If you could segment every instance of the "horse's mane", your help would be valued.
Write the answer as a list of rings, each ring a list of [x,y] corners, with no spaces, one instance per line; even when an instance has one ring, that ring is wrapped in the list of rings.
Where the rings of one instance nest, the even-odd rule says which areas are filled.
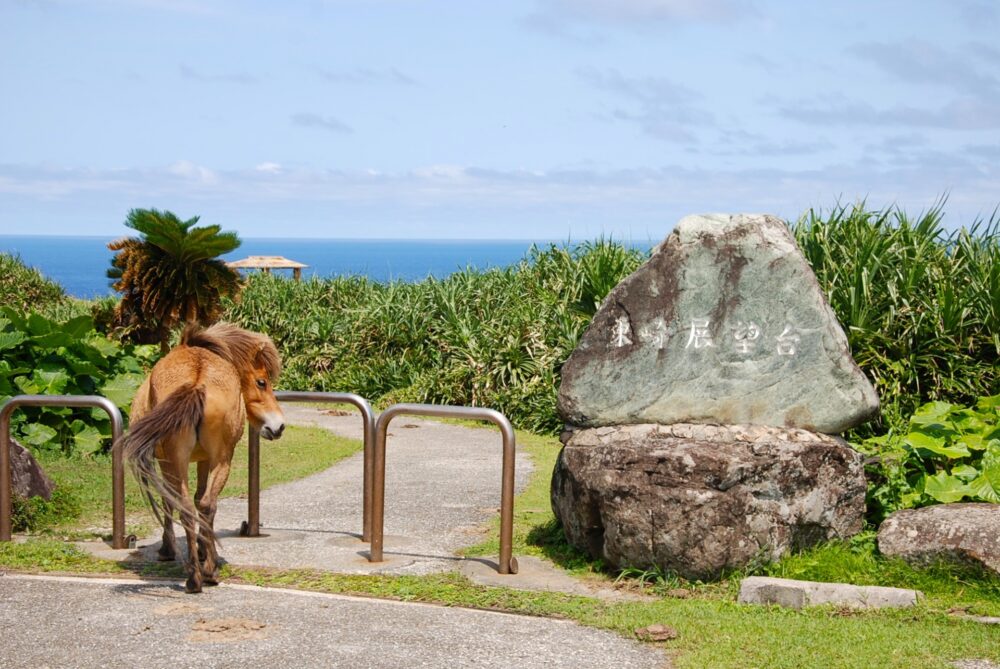
[[[206,348],[229,362],[240,370],[251,368],[259,355],[272,382],[276,381],[281,371],[281,359],[276,347],[267,335],[249,331],[228,323],[218,323],[204,329],[199,325],[189,325],[183,332],[180,343],[187,346]]]

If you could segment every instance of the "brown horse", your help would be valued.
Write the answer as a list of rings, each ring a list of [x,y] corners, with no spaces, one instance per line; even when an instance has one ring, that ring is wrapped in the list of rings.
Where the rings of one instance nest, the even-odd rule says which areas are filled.
[[[190,327],[183,333],[180,344],[156,364],[133,399],[130,430],[124,441],[124,453],[164,530],[159,556],[163,560],[176,559],[176,545],[173,527],[173,509],[178,510],[188,543],[186,592],[201,592],[203,583],[212,585],[218,582],[218,557],[213,524],[219,495],[228,479],[233,453],[247,420],[267,439],[279,439],[284,429],[284,417],[272,389],[281,369],[279,353],[269,337],[227,324],[217,324],[205,329]],[[197,462],[198,484],[193,503],[189,495],[188,470],[190,462]],[[158,506],[153,491],[163,497],[162,511]],[[158,460],[162,476],[157,473],[153,460]]]

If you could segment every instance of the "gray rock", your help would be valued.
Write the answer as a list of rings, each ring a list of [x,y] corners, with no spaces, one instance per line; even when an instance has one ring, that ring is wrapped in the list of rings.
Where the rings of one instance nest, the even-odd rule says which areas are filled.
[[[563,434],[564,445],[553,474],[551,497],[553,509],[572,545],[617,567],[664,568],[691,579],[716,577],[726,569],[743,567],[757,559],[775,560],[790,550],[853,535],[861,530],[866,488],[862,456],[836,438],[800,430],[761,426],[659,425],[648,424],[571,430]]]
[[[10,455],[12,490],[15,495],[24,498],[39,496],[49,501],[56,486],[47,476],[31,453],[11,437],[10,442]]]
[[[886,556],[900,557],[911,563],[919,565],[945,560],[974,565],[1000,575],[1000,505],[987,503],[955,503],[899,511],[889,516],[881,525],[878,535],[879,550]]]
[[[873,586],[861,586],[839,583],[825,583],[766,577],[748,577],[742,581],[738,599],[739,603],[764,604],[774,604],[788,608],[801,609],[806,606],[829,604],[854,608],[898,608],[914,606],[924,595],[915,590]]]
[[[802,428],[834,435],[866,421],[878,411],[878,395],[852,359],[844,334],[785,223],[768,215],[717,215],[687,216],[654,252],[650,260],[611,291],[563,368],[558,410],[568,423],[581,426],[645,423],[683,423],[756,424]]]

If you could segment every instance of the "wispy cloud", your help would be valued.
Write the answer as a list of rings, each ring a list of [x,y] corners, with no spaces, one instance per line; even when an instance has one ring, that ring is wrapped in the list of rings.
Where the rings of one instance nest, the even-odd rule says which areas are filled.
[[[577,74],[585,81],[602,90],[607,91],[632,102],[635,106],[631,108],[615,107],[610,116],[614,119],[636,123],[645,134],[666,141],[682,143],[695,143],[698,139],[689,129],[694,126],[712,126],[715,122],[713,114],[693,104],[702,98],[701,94],[685,86],[661,77],[628,77],[613,69],[602,71],[588,68],[578,70]]]
[[[833,99],[825,103],[806,102],[780,106],[778,112],[781,116],[809,124],[831,126],[886,126],[890,127],[905,126],[947,129],[967,131],[1000,129],[1000,105],[970,98],[962,98],[934,109],[900,105],[878,108],[866,102],[851,103]]]
[[[731,23],[759,16],[752,3],[735,0],[540,0],[536,11],[539,15],[571,20],[611,21],[641,25],[649,22],[676,23],[690,22]]]
[[[993,28],[1000,22],[1000,13],[995,3],[978,0],[953,0],[948,4],[957,10],[961,19],[965,22],[968,27],[976,29]]]
[[[972,58],[966,53],[957,54],[949,52],[930,42],[918,40],[899,43],[864,43],[850,48],[849,52],[866,61],[870,62],[900,81],[913,84],[928,84],[950,89],[966,95],[981,97],[996,95],[1000,89],[1000,80],[993,74],[978,71]],[[984,45],[980,52],[997,54],[989,47]]]
[[[197,70],[185,64],[181,64],[179,67],[181,75],[184,79],[205,83],[226,83],[247,85],[259,83],[259,79],[251,74],[243,72],[227,73],[205,73]]]
[[[302,112],[292,115],[291,120],[294,125],[303,127],[318,128],[339,134],[350,134],[354,132],[352,127],[332,116],[322,116],[318,114]]]
[[[409,86],[416,85],[416,80],[394,67],[379,69],[361,67],[348,70],[335,71],[319,68],[319,76],[329,83],[344,84],[389,84]]]

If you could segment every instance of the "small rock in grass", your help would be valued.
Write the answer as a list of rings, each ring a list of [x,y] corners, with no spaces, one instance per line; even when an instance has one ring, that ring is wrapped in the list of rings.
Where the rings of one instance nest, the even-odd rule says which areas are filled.
[[[838,583],[825,583],[757,576],[745,578],[742,582],[738,599],[739,603],[758,604],[776,604],[787,608],[800,609],[809,606],[829,604],[846,607],[863,609],[874,608],[894,608],[914,606],[923,596],[919,591],[904,589],[875,586],[860,586]]]
[[[672,627],[660,624],[655,624],[641,628],[635,630],[635,634],[640,640],[648,642],[656,642],[672,640],[678,637],[677,631]]]
[[[674,598],[684,599],[688,598],[692,594],[688,590],[681,588],[672,589],[667,592],[667,596]]]
[[[884,521],[878,533],[878,548],[884,555],[901,558],[915,565],[931,564],[941,559],[978,567],[989,573],[1000,575],[1000,504],[982,503],[955,503],[938,505],[917,509],[908,509],[895,512]]]

